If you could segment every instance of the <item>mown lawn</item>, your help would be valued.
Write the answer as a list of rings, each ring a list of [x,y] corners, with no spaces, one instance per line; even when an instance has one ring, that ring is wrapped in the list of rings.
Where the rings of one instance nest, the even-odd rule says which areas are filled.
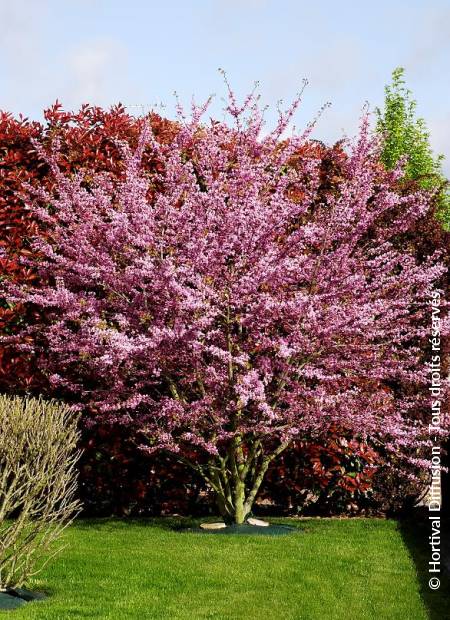
[[[401,528],[395,521],[374,519],[334,520],[328,519],[292,521],[303,532],[281,537],[222,536],[174,531],[172,526],[181,520],[160,519],[143,521],[98,520],[80,521],[65,533],[68,546],[33,584],[51,595],[46,601],[33,603],[9,613],[13,619],[60,620],[91,618],[118,620],[133,619],[195,620],[206,619],[229,620],[417,620],[450,618],[450,604],[448,582],[430,596],[425,591],[423,578],[416,571],[416,565]]]

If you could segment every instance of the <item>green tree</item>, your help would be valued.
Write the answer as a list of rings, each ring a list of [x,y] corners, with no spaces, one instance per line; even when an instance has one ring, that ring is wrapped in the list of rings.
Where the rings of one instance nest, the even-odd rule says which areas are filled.
[[[437,215],[446,230],[450,230],[450,195],[447,180],[442,171],[443,155],[434,156],[429,140],[429,135],[424,118],[416,118],[416,111],[417,103],[412,97],[411,91],[405,87],[404,69],[400,67],[394,70],[392,74],[392,83],[385,87],[384,111],[377,108],[377,131],[383,135],[382,161],[388,169],[392,169],[403,155],[408,157],[405,169],[405,180],[416,180],[422,189],[437,190],[436,200]]]

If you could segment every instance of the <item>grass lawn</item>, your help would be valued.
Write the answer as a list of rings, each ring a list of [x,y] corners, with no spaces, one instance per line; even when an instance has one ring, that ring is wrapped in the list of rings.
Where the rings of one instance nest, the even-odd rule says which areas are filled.
[[[345,520],[317,519],[291,521],[304,532],[280,537],[225,536],[174,531],[171,527],[181,520],[158,519],[143,521],[97,520],[79,521],[65,533],[68,548],[35,580],[34,588],[46,590],[51,596],[45,601],[32,603],[9,613],[12,619],[59,620],[90,618],[118,620],[133,619],[195,620],[206,619],[229,620],[427,620],[450,619],[450,604],[448,582],[435,592],[427,592],[426,573],[419,575],[422,564],[425,572],[427,559],[419,548],[413,550],[403,526],[392,520],[364,519]]]

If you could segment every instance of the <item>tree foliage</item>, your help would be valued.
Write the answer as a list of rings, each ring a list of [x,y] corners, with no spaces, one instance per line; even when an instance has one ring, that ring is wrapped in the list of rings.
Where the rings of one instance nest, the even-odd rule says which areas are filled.
[[[404,179],[418,182],[419,186],[425,189],[437,191],[437,214],[446,229],[450,231],[450,195],[448,189],[448,183],[442,172],[443,155],[434,156],[429,139],[429,133],[423,118],[417,118],[416,113],[417,103],[412,97],[411,91],[405,87],[404,69],[400,67],[392,72],[392,83],[385,88],[385,98],[383,111],[377,109],[377,131],[383,135],[383,147],[381,153],[381,159],[388,169],[393,169],[403,157],[407,158],[404,170]]]
[[[92,172],[86,187],[86,170],[69,176],[60,168],[58,151],[50,157],[40,149],[55,178],[55,191],[38,190],[34,212],[47,234],[32,245],[40,259],[36,266],[41,286],[11,284],[8,290],[9,303],[22,303],[45,312],[44,324],[26,329],[22,336],[35,338],[33,346],[48,353],[39,362],[52,387],[79,401],[90,416],[112,421],[138,420],[148,450],[172,450],[206,480],[215,493],[224,518],[241,523],[251,509],[268,467],[296,439],[317,435],[336,425],[400,453],[420,446],[425,427],[410,416],[411,402],[406,395],[394,399],[385,382],[394,380],[414,384],[425,379],[418,361],[430,287],[445,270],[429,258],[418,264],[413,256],[396,247],[394,237],[430,209],[428,193],[419,191],[401,196],[390,189],[399,169],[382,179],[377,143],[370,139],[367,118],[363,119],[361,133],[345,162],[344,180],[323,201],[317,197],[321,183],[319,162],[307,157],[290,166],[293,155],[303,148],[309,132],[282,139],[298,101],[280,119],[274,130],[262,137],[263,120],[253,95],[240,107],[231,91],[228,109],[233,125],[222,122],[200,123],[204,109],[195,107],[190,118],[180,115],[179,130],[166,143],[160,143],[149,125],[142,133],[135,153],[124,145],[124,178]],[[161,165],[150,173],[141,162],[147,152]],[[390,227],[384,224],[391,213]]]
[[[59,166],[68,174],[81,170],[87,170],[91,173],[106,171],[119,177],[123,172],[123,163],[119,144],[124,141],[134,149],[145,120],[131,117],[121,105],[106,110],[86,105],[76,112],[66,112],[57,101],[54,106],[44,111],[45,123],[32,122],[23,117],[15,118],[10,113],[0,112],[0,224],[2,233],[0,239],[0,277],[12,278],[18,282],[34,282],[37,276],[28,261],[34,258],[29,242],[39,231],[37,222],[28,206],[30,197],[29,186],[40,186],[50,188],[53,182],[49,169],[36,150],[32,140],[37,140],[42,147],[48,148],[53,141],[59,140]],[[38,365],[32,355],[20,353],[12,346],[2,346],[0,350],[0,389],[11,392],[35,390],[45,384],[45,379],[37,371]],[[0,333],[11,333],[18,330],[23,324],[40,320],[35,313],[27,314],[20,304],[10,305],[0,298]],[[152,113],[149,119],[155,133],[161,141],[168,140],[176,128],[174,124]],[[144,158],[145,165],[150,169],[157,167],[158,163]]]

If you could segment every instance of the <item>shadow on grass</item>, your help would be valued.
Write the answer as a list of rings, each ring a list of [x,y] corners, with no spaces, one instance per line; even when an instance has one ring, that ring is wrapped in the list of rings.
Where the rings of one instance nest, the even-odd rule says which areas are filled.
[[[450,620],[450,560],[448,554],[450,550],[450,524],[449,519],[441,519],[441,573],[429,573],[429,561],[431,561],[431,548],[429,544],[429,537],[431,533],[431,526],[428,520],[428,515],[424,512],[398,522],[403,540],[415,564],[420,588],[420,593],[428,612],[430,620]],[[430,588],[429,581],[432,576],[437,576],[440,581],[440,586],[436,591]],[[448,567],[444,568],[446,558]]]
[[[87,529],[91,531],[103,531],[101,532],[116,531],[122,529],[127,529],[130,525],[144,527],[150,527],[170,531],[180,531],[197,526],[204,519],[195,519],[187,517],[168,517],[130,517],[80,518],[75,521],[75,525],[77,529]]]
[[[163,517],[126,517],[80,518],[75,521],[75,527],[80,530],[87,530],[97,532],[116,532],[127,528],[131,525],[145,528],[150,527],[166,531],[174,532],[195,533],[211,533],[209,532],[203,532],[199,527],[200,523],[221,521],[221,516],[211,516],[200,518],[196,518],[177,516],[165,516]],[[311,520],[308,519],[302,520],[301,525],[298,520],[291,520],[283,518],[277,518],[269,520],[273,530],[282,529],[284,534],[287,525],[287,529],[298,530],[303,533],[307,533],[310,529],[309,525]],[[261,533],[265,533],[265,528],[261,528]]]

